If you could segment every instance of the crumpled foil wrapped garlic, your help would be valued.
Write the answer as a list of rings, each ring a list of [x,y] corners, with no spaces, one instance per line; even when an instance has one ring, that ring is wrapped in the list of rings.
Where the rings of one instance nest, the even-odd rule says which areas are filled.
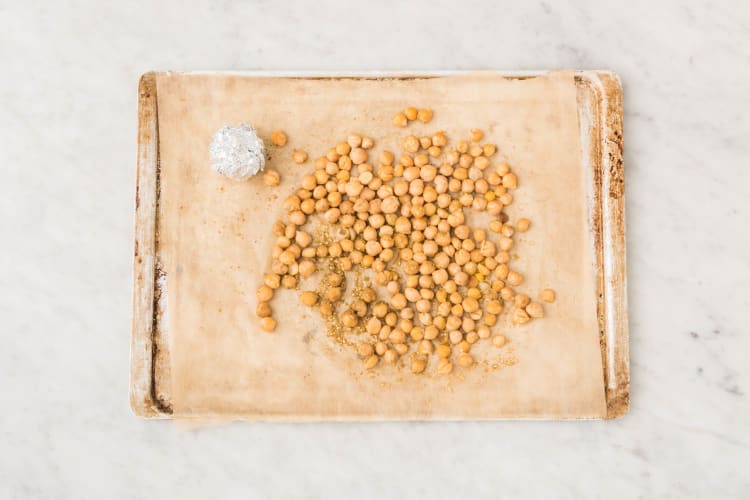
[[[215,133],[209,147],[211,166],[214,171],[220,174],[236,180],[244,180],[255,175],[264,169],[266,152],[263,140],[259,137],[255,128],[244,123],[237,126],[224,126]]]

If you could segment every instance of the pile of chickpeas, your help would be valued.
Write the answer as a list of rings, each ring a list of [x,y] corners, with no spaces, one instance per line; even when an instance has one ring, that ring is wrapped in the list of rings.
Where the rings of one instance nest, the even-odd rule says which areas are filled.
[[[257,292],[260,327],[271,333],[277,328],[270,302],[278,288],[300,289],[305,279],[321,272],[316,289],[301,291],[301,303],[317,309],[327,323],[329,336],[346,345],[354,345],[367,370],[382,362],[393,365],[405,361],[414,374],[423,373],[430,363],[435,374],[451,374],[455,364],[467,368],[475,364],[471,346],[486,338],[499,349],[509,342],[503,334],[492,334],[500,314],[507,310],[516,325],[544,316],[544,306],[514,289],[523,283],[524,276],[510,267],[514,233],[528,231],[530,220],[521,218],[512,225],[503,209],[511,204],[519,181],[507,163],[492,161],[497,146],[482,142],[483,132],[473,128],[468,139],[451,144],[443,131],[421,136],[405,135],[400,155],[383,149],[375,158],[373,138],[353,134],[314,161],[314,171],[302,177],[298,189],[284,200],[285,218],[272,225],[276,238],[270,268]],[[410,121],[430,122],[433,110],[409,107],[393,117],[393,125],[406,128]],[[486,228],[468,226],[466,209],[487,213],[492,218]],[[555,293],[548,288],[540,294],[540,301],[554,302]],[[297,164],[307,162],[307,154],[296,149],[292,156]]]

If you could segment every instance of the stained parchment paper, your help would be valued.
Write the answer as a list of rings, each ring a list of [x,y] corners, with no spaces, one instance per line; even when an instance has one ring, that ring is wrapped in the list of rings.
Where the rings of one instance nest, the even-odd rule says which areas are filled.
[[[572,72],[555,72],[528,79],[510,79],[487,73],[432,78],[394,79],[277,78],[254,76],[168,73],[157,76],[161,191],[159,225],[162,267],[166,269],[171,347],[172,404],[175,417],[275,419],[506,418],[604,417],[606,412],[599,335],[597,330],[594,261],[587,207],[590,180],[582,166],[574,79]],[[511,265],[527,278],[517,289],[535,298],[545,286],[557,290],[557,302],[545,305],[546,318],[515,327],[509,323],[509,306],[492,332],[503,332],[511,342],[501,350],[482,340],[471,350],[480,363],[469,370],[456,367],[452,376],[436,376],[433,357],[424,375],[412,375],[407,366],[381,366],[367,373],[353,349],[340,346],[327,337],[325,324],[315,311],[299,304],[299,291],[281,290],[271,303],[279,323],[275,334],[262,333],[255,317],[255,292],[267,267],[274,240],[270,226],[283,215],[282,200],[295,190],[300,177],[313,170],[312,161],[300,166],[290,160],[293,148],[304,149],[313,160],[355,131],[376,138],[375,156],[382,148],[398,152],[402,136],[445,130],[452,143],[467,138],[471,127],[485,130],[485,140],[499,145],[493,164],[505,159],[518,175],[519,185],[508,211],[512,222],[523,216],[533,221],[529,232],[517,235]],[[283,175],[280,187],[265,187],[260,177],[242,182],[221,178],[209,168],[208,145],[214,132],[224,124],[252,123],[269,144],[271,131],[282,128],[290,137],[286,148],[270,147],[270,166]],[[435,116],[429,124],[414,123],[404,130],[391,125],[392,114],[408,105],[430,106]]]

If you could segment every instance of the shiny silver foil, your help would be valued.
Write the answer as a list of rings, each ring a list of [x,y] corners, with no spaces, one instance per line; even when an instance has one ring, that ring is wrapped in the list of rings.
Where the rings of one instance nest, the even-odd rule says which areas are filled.
[[[258,136],[255,128],[244,123],[237,126],[224,126],[215,133],[209,147],[211,166],[215,172],[237,180],[244,180],[263,170],[265,165],[265,147],[262,139]]]

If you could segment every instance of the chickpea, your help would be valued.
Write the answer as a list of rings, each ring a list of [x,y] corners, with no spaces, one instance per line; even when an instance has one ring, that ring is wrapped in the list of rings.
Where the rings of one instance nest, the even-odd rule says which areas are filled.
[[[356,165],[360,165],[364,163],[368,158],[368,154],[366,150],[361,148],[353,148],[350,153],[349,157],[351,158],[352,163]]]
[[[281,279],[279,275],[274,273],[269,273],[264,275],[264,284],[272,289],[278,289],[280,286],[280,281]]]
[[[544,289],[540,294],[540,299],[545,302],[551,303],[555,301],[556,297],[555,291],[551,289]]]
[[[491,314],[497,315],[501,313],[503,309],[503,303],[498,300],[493,300],[489,301],[486,307],[486,311]]]
[[[258,288],[256,295],[259,302],[269,302],[272,298],[274,293],[272,288],[267,285],[263,285]]]
[[[508,174],[502,176],[502,186],[506,188],[507,189],[513,189],[517,188],[517,179],[516,175],[512,173],[508,173]]]
[[[530,317],[524,309],[515,309],[512,316],[512,321],[517,324],[523,324],[527,323],[530,319]]]
[[[256,317],[262,318],[271,316],[272,312],[270,306],[267,302],[259,302],[256,307]]]
[[[496,150],[496,146],[493,144],[485,144],[482,146],[483,154],[485,157],[489,157],[495,154]]]
[[[416,358],[412,361],[411,365],[411,369],[412,373],[417,374],[421,373],[425,370],[426,366],[426,362],[422,359],[420,358]]]
[[[392,165],[394,160],[394,154],[389,151],[384,150],[380,153],[379,157],[379,161],[381,165],[388,166]]]
[[[460,366],[466,368],[470,367],[474,364],[474,360],[472,356],[465,352],[457,356],[457,361],[459,365]]]
[[[374,368],[377,364],[380,358],[376,355],[372,355],[368,357],[367,357],[364,363],[365,369],[370,369]]]
[[[387,349],[388,349],[386,344],[382,341],[380,341],[375,344],[375,351],[378,356],[382,356],[386,353]]]
[[[296,150],[296,148],[293,152],[292,157],[294,162],[298,164],[301,164],[307,161],[308,157],[308,155],[305,151],[301,150]]]
[[[460,343],[463,339],[463,335],[461,331],[457,330],[453,330],[449,332],[449,339],[452,344],[456,344]],[[451,316],[451,318],[453,317],[455,316]]]
[[[374,351],[374,347],[371,343],[363,342],[358,346],[357,350],[359,355],[364,358],[368,358],[373,355]]]
[[[500,295],[503,300],[508,301],[513,300],[515,293],[512,289],[506,286],[506,287],[502,288],[500,292]]]
[[[406,127],[406,126],[408,122],[407,118],[404,114],[400,112],[395,115],[394,116],[392,120],[393,125],[400,128]]]
[[[541,318],[544,316],[544,312],[543,307],[540,303],[536,302],[531,302],[525,307],[525,310],[531,318]]]
[[[451,362],[446,359],[442,358],[438,361],[437,368],[438,374],[444,375],[449,374],[453,371],[453,366]]]
[[[402,144],[403,149],[411,153],[416,153],[420,147],[420,143],[417,137],[413,135],[408,135],[404,140]]]
[[[263,179],[264,183],[269,186],[278,186],[280,183],[280,177],[279,173],[271,169],[269,169],[264,172]]]
[[[494,346],[499,348],[504,346],[507,342],[507,340],[505,336],[501,334],[498,334],[492,338],[492,343]]]
[[[491,333],[490,334],[490,329],[487,325],[482,325],[477,328],[476,332],[479,339],[486,339],[490,337]]]
[[[284,275],[281,280],[281,284],[284,288],[291,289],[295,288],[297,285],[298,281],[296,277],[291,275]]]
[[[436,351],[438,357],[443,358],[449,358],[451,354],[452,350],[450,346],[442,344],[441,344],[437,346]]]
[[[520,218],[516,223],[516,229],[520,232],[525,232],[529,229],[530,225],[530,221],[529,220],[525,218]]]
[[[306,291],[301,294],[301,302],[307,306],[311,306],[315,305],[318,301],[318,293],[310,291]]]
[[[287,142],[287,136],[283,131],[279,130],[272,131],[271,138],[272,144],[279,146],[284,146]]]
[[[394,328],[390,333],[388,339],[392,344],[403,344],[406,340],[406,335],[403,330],[399,328]]]
[[[507,281],[510,285],[515,286],[516,286],[520,285],[523,281],[523,275],[514,271],[510,271],[507,277]]]
[[[355,327],[358,323],[358,319],[354,312],[349,309],[342,314],[341,319],[342,324],[347,327]]]
[[[427,123],[431,121],[433,117],[433,112],[431,109],[427,108],[423,108],[418,110],[417,119],[423,123]]]
[[[481,141],[484,136],[484,134],[481,130],[477,129],[471,129],[470,131],[471,137],[471,141],[473,142],[477,142]]]
[[[398,359],[398,353],[393,349],[388,349],[383,356],[384,361],[389,364],[395,364],[395,363]]]
[[[332,316],[333,312],[334,312],[334,308],[331,302],[324,302],[320,304],[320,308],[319,308],[321,315],[325,316],[326,317]]]
[[[475,312],[479,310],[479,304],[477,300],[471,297],[466,297],[462,304],[463,310],[468,313]]]
[[[439,331],[439,330],[436,324],[431,324],[433,325],[429,325],[424,328],[424,338],[428,340],[433,340],[438,337]],[[437,321],[434,322],[437,323]]]
[[[517,293],[514,299],[514,303],[517,308],[524,308],[529,304],[530,300],[530,299],[527,295],[519,293],[518,295]]]
[[[271,317],[265,317],[260,320],[260,326],[264,331],[269,332],[269,333],[274,331],[277,323],[276,320]]]

